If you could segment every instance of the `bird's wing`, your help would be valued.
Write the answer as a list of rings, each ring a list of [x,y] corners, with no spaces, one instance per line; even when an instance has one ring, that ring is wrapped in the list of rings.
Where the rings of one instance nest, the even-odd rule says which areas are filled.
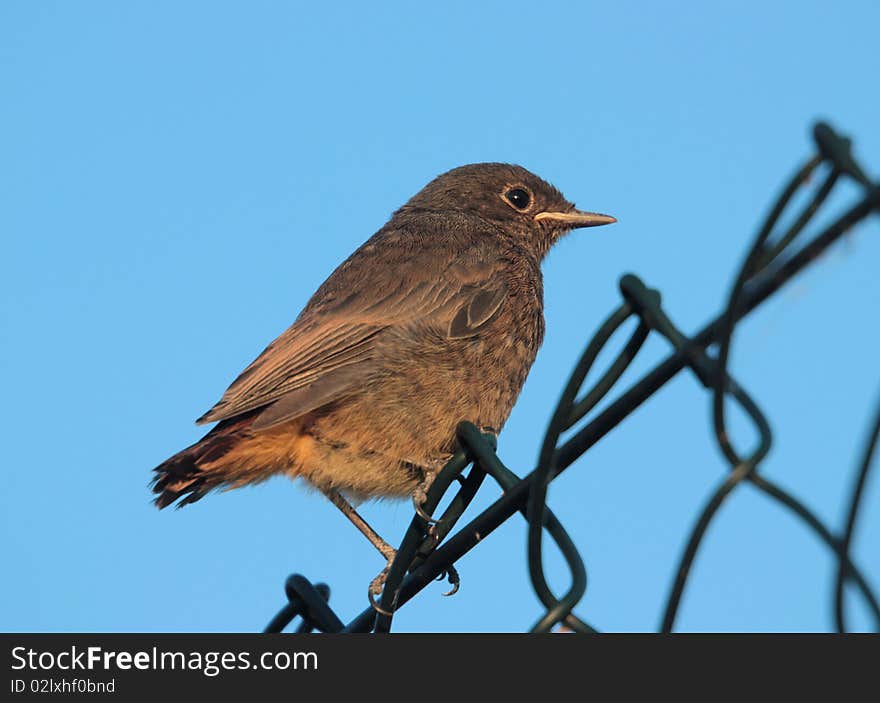
[[[451,264],[436,247],[422,246],[415,254],[411,251],[390,255],[380,247],[362,247],[323,284],[293,326],[276,339],[231,385],[220,401],[196,422],[203,423],[227,419],[258,408],[264,408],[251,427],[257,430],[302,415],[346,395],[364,381],[375,368],[377,342],[391,330],[415,325],[426,326],[450,340],[474,336],[495,316],[508,294],[497,257],[475,248]]]

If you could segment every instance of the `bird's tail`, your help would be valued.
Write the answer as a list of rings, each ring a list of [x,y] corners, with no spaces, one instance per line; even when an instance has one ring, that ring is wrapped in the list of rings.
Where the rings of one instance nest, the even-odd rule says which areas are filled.
[[[253,420],[249,415],[220,423],[199,441],[174,455],[155,468],[151,486],[153,492],[157,494],[154,503],[161,509],[178,501],[178,507],[197,501],[209,492],[228,484],[239,483],[241,477],[230,471],[223,461],[248,435],[246,430]]]

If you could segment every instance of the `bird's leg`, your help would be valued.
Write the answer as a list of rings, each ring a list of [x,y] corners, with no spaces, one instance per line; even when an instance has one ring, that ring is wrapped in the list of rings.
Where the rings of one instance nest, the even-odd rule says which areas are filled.
[[[426,471],[423,480],[417,487],[413,494],[413,505],[418,516],[422,518],[427,524],[425,544],[431,549],[435,548],[440,540],[439,533],[436,527],[439,521],[424,510],[422,506],[427,498],[427,493],[437,474],[436,470],[431,472]],[[451,596],[458,592],[461,580],[459,574],[454,565],[449,565],[436,579],[441,582],[446,577],[452,589],[442,595]],[[484,432],[498,433],[493,428],[484,428]]]
[[[447,569],[438,576],[438,581],[446,578],[452,587],[449,591],[442,594],[445,596],[451,596],[459,591],[461,579],[454,565],[450,565]],[[498,433],[494,428],[488,426],[484,426],[480,428],[484,434],[488,434],[495,438],[496,442]],[[429,528],[429,537],[432,536],[436,538],[436,530],[432,535],[433,523]]]
[[[439,468],[430,469],[426,467],[417,465],[413,463],[405,462],[407,467],[421,475],[421,479],[414,491],[412,497],[412,502],[414,510],[419,517],[426,522],[429,528],[428,533],[431,534],[431,529],[437,521],[430,515],[426,512],[422,506],[427,498],[427,492],[436,477]]]
[[[344,498],[340,492],[334,489],[321,489],[325,496],[335,505],[387,560],[386,567],[373,580],[370,584],[368,593],[370,601],[374,608],[384,613],[377,605],[375,598],[381,594],[391,565],[397,554],[396,550],[378,535],[376,531],[363,519],[349,502]]]
[[[433,526],[439,521],[424,510],[422,506],[427,498],[427,492],[437,475],[437,470],[429,471],[425,470],[423,479],[414,492],[412,500],[415,511],[428,525],[428,536],[436,536]],[[481,432],[492,435],[497,443],[497,430],[489,426],[482,426]]]
[[[439,536],[435,525],[438,524],[438,520],[427,514],[421,506],[427,498],[427,492],[437,473],[426,473],[423,481],[417,488],[413,496],[413,503],[417,514],[428,523],[427,538],[433,542],[432,548],[439,542]],[[460,588],[460,576],[453,564],[446,568],[436,579],[440,581],[446,578],[452,587],[444,596],[454,595]],[[482,434],[488,434],[497,442],[498,430],[489,426],[481,426]]]
[[[321,490],[324,494],[352,523],[389,562],[396,556],[396,551],[393,547],[380,537],[376,531],[361,517],[350,503],[344,498],[340,492],[334,489]]]
[[[415,512],[420,517],[428,524],[428,531],[429,535],[432,533],[433,527],[438,521],[427,513],[422,506],[427,498],[427,490],[430,486],[435,476],[434,474],[430,474],[422,481],[413,493],[412,501]]]

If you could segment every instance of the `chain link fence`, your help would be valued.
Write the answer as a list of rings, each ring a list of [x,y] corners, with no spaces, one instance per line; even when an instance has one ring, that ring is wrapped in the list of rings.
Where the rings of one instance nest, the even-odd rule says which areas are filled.
[[[689,368],[712,396],[712,416],[715,438],[730,470],[700,512],[681,555],[662,618],[661,631],[672,632],[696,554],[722,503],[744,483],[749,483],[779,507],[794,514],[804,529],[813,533],[833,555],[837,579],[830,595],[837,631],[847,631],[844,609],[845,585],[850,582],[866,604],[876,630],[880,632],[880,603],[866,576],[851,559],[851,545],[880,432],[880,403],[871,422],[857,472],[852,479],[843,531],[834,531],[793,495],[760,474],[759,469],[773,442],[770,427],[760,408],[728,371],[731,343],[738,322],[816,260],[833,243],[872,212],[880,212],[880,184],[871,182],[852,155],[850,141],[822,122],[812,129],[816,151],[788,182],[754,240],[738,272],[722,313],[690,338],[677,328],[663,307],[660,293],[632,274],[623,275],[619,283],[623,302],[603,323],[586,348],[567,383],[545,434],[537,467],[522,479],[505,466],[495,454],[495,439],[465,421],[457,427],[461,449],[445,466],[428,492],[424,508],[431,515],[453,484],[458,488],[439,520],[431,527],[420,515],[414,515],[389,571],[378,609],[369,607],[345,624],[329,605],[329,588],[294,573],[285,583],[287,603],[266,627],[266,632],[281,632],[299,617],[298,632],[390,632],[394,613],[434,580],[453,572],[455,562],[518,512],[528,521],[528,564],[532,586],[544,609],[531,630],[546,633],[558,625],[577,632],[597,631],[573,611],[587,590],[586,566],[571,538],[545,502],[549,484],[679,372]],[[597,413],[590,413],[611,391],[651,334],[661,334],[674,349],[666,358]],[[863,187],[861,199],[835,221],[803,244],[801,234],[842,179],[850,179]],[[732,444],[727,429],[727,401],[738,404],[754,426],[759,440],[751,454],[744,454]],[[634,317],[638,325],[607,370],[589,389],[581,391],[592,365],[618,329]],[[545,534],[553,540],[568,565],[571,586],[559,596],[547,584],[542,555]],[[449,536],[488,475],[500,486],[503,495],[454,534]],[[791,217],[793,198],[807,194],[806,205]],[[563,443],[560,435],[580,425],[584,425]],[[780,227],[783,213],[792,224]]]

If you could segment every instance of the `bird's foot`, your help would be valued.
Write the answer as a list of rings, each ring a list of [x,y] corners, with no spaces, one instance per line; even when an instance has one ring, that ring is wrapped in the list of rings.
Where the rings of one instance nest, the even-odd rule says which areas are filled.
[[[458,572],[454,566],[450,565],[447,569],[438,576],[436,580],[441,581],[446,578],[452,587],[449,591],[442,594],[445,597],[451,596],[458,592],[461,580]]]
[[[412,500],[416,514],[428,524],[429,528],[429,536],[431,533],[431,528],[439,522],[432,516],[427,513],[422,507],[427,498],[427,489],[434,477],[424,482],[415,490]]]
[[[380,614],[390,617],[393,614],[380,606],[380,601],[390,569],[396,555],[394,552],[388,559],[386,567],[371,581],[368,591],[368,597],[371,607]],[[396,594],[395,596],[395,604],[396,602]]]

